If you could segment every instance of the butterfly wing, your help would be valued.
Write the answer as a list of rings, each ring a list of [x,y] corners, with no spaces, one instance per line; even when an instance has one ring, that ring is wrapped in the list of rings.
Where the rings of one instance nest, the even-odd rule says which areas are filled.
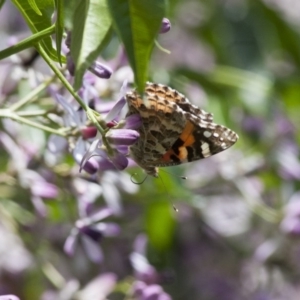
[[[142,120],[142,125],[139,129],[140,137],[137,143],[131,146],[131,153],[135,161],[151,175],[156,176],[157,172],[156,167],[175,165],[200,159],[205,158],[220,152],[228,148],[236,142],[238,138],[237,134],[224,126],[213,123],[213,115],[191,104],[187,98],[175,90],[160,84],[147,83],[144,100],[134,91],[127,93],[126,97],[129,109],[128,115],[135,114],[139,114]]]
[[[145,93],[144,99],[142,99],[136,91],[132,91],[126,94],[126,98],[129,109],[127,116],[134,114],[140,114],[142,125],[138,130],[140,137],[136,143],[130,147],[131,154],[134,160],[143,168],[147,170],[157,167],[156,162],[160,160],[176,141],[185,127],[186,119],[181,108],[173,102],[168,101],[163,95],[159,95],[148,90],[149,85],[148,83]]]

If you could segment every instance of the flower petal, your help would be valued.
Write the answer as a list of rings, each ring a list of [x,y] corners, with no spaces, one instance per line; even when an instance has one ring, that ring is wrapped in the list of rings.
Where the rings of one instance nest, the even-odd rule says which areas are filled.
[[[98,263],[102,261],[103,259],[103,254],[101,249],[98,243],[93,241],[93,240],[88,237],[83,235],[81,238],[82,238],[83,246],[85,250],[87,255],[92,262]]]
[[[109,142],[115,145],[123,145],[130,146],[134,144],[138,139],[140,135],[139,134],[137,131],[129,129],[112,129],[107,132],[106,137]]]

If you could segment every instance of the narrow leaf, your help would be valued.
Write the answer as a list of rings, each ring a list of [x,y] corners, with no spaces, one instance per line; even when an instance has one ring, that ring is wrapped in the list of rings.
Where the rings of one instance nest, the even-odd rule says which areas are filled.
[[[86,70],[93,62],[99,56],[100,52],[105,45],[111,28],[111,18],[108,10],[106,0],[87,0],[80,2],[74,14],[73,29],[71,43],[71,54],[76,66],[74,87],[76,89],[80,88],[83,75]]]
[[[28,2],[30,6],[36,13],[37,14],[41,16],[42,16],[42,12],[41,12],[36,4],[35,0],[28,0]]]
[[[63,0],[55,0],[55,2],[57,17],[55,26],[56,32],[56,50],[59,63],[62,64],[61,59],[61,45],[63,37],[64,23],[64,5]]]
[[[33,8],[29,5],[28,1],[16,0],[11,0],[18,9],[23,16],[29,27],[33,33],[37,33],[51,27],[52,24],[51,19],[54,12],[54,4],[53,0],[34,0],[42,15],[38,15]],[[42,47],[43,47],[49,56],[52,60],[59,61],[56,54],[56,50],[53,48],[51,38],[50,36],[44,38],[41,42]],[[65,62],[65,59],[62,60]]]
[[[154,0],[150,1],[146,0],[107,0],[112,17],[114,26],[125,47],[129,61],[133,70],[135,77],[135,82],[140,93],[144,92],[144,88],[148,75],[148,70],[149,62],[155,39],[161,26],[161,21],[165,14],[165,7],[166,5],[164,0]]]

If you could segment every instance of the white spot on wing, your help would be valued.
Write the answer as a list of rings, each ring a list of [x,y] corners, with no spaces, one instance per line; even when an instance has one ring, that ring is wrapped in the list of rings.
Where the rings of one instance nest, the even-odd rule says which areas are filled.
[[[208,138],[211,137],[212,133],[211,135],[211,132],[207,131],[204,131],[203,135]]]
[[[203,143],[201,146],[203,156],[205,157],[209,157],[211,155],[210,151],[209,146],[207,143]]]

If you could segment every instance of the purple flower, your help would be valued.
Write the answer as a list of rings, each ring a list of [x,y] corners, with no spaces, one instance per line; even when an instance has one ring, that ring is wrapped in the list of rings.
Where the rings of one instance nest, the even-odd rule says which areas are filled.
[[[145,235],[139,235],[136,239],[134,245],[134,252],[130,256],[130,260],[135,272],[136,281],[134,283],[132,287],[132,294],[135,299],[140,300],[171,300],[171,298],[168,294],[164,292],[163,288],[158,284],[162,277],[158,273],[155,269],[149,262],[145,255],[147,242],[147,239]]]
[[[279,173],[284,179],[289,180],[299,180],[300,178],[300,162],[298,158],[299,153],[299,149],[295,142],[289,141],[284,141],[283,146],[282,144],[279,148],[278,146],[277,157],[277,162],[278,160],[280,166],[279,171]]]
[[[165,33],[169,31],[170,31],[171,27],[171,23],[170,23],[169,19],[165,18],[163,18],[160,30],[160,33]]]
[[[292,236],[296,236],[299,237],[300,235],[300,193],[299,191],[293,195],[290,200],[286,207],[285,211],[285,215],[282,221],[280,226],[282,231]]]
[[[47,210],[43,200],[43,198],[49,199],[53,199],[57,198],[58,194],[58,189],[55,185],[48,182],[38,173],[32,170],[27,169],[22,172],[20,176],[21,185],[25,188],[30,189],[31,193],[31,201],[34,206],[36,211],[41,217],[45,217],[47,213]]]
[[[67,254],[71,256],[74,254],[76,245],[79,238],[81,241],[84,249],[87,255],[92,262],[98,263],[102,261],[103,257],[102,251],[99,244],[103,237],[110,236],[115,236],[119,234],[120,229],[118,225],[114,223],[102,222],[102,220],[108,217],[112,216],[112,211],[107,208],[103,208],[96,212],[80,219],[75,222],[75,225],[67,239],[64,246],[64,250]]]

